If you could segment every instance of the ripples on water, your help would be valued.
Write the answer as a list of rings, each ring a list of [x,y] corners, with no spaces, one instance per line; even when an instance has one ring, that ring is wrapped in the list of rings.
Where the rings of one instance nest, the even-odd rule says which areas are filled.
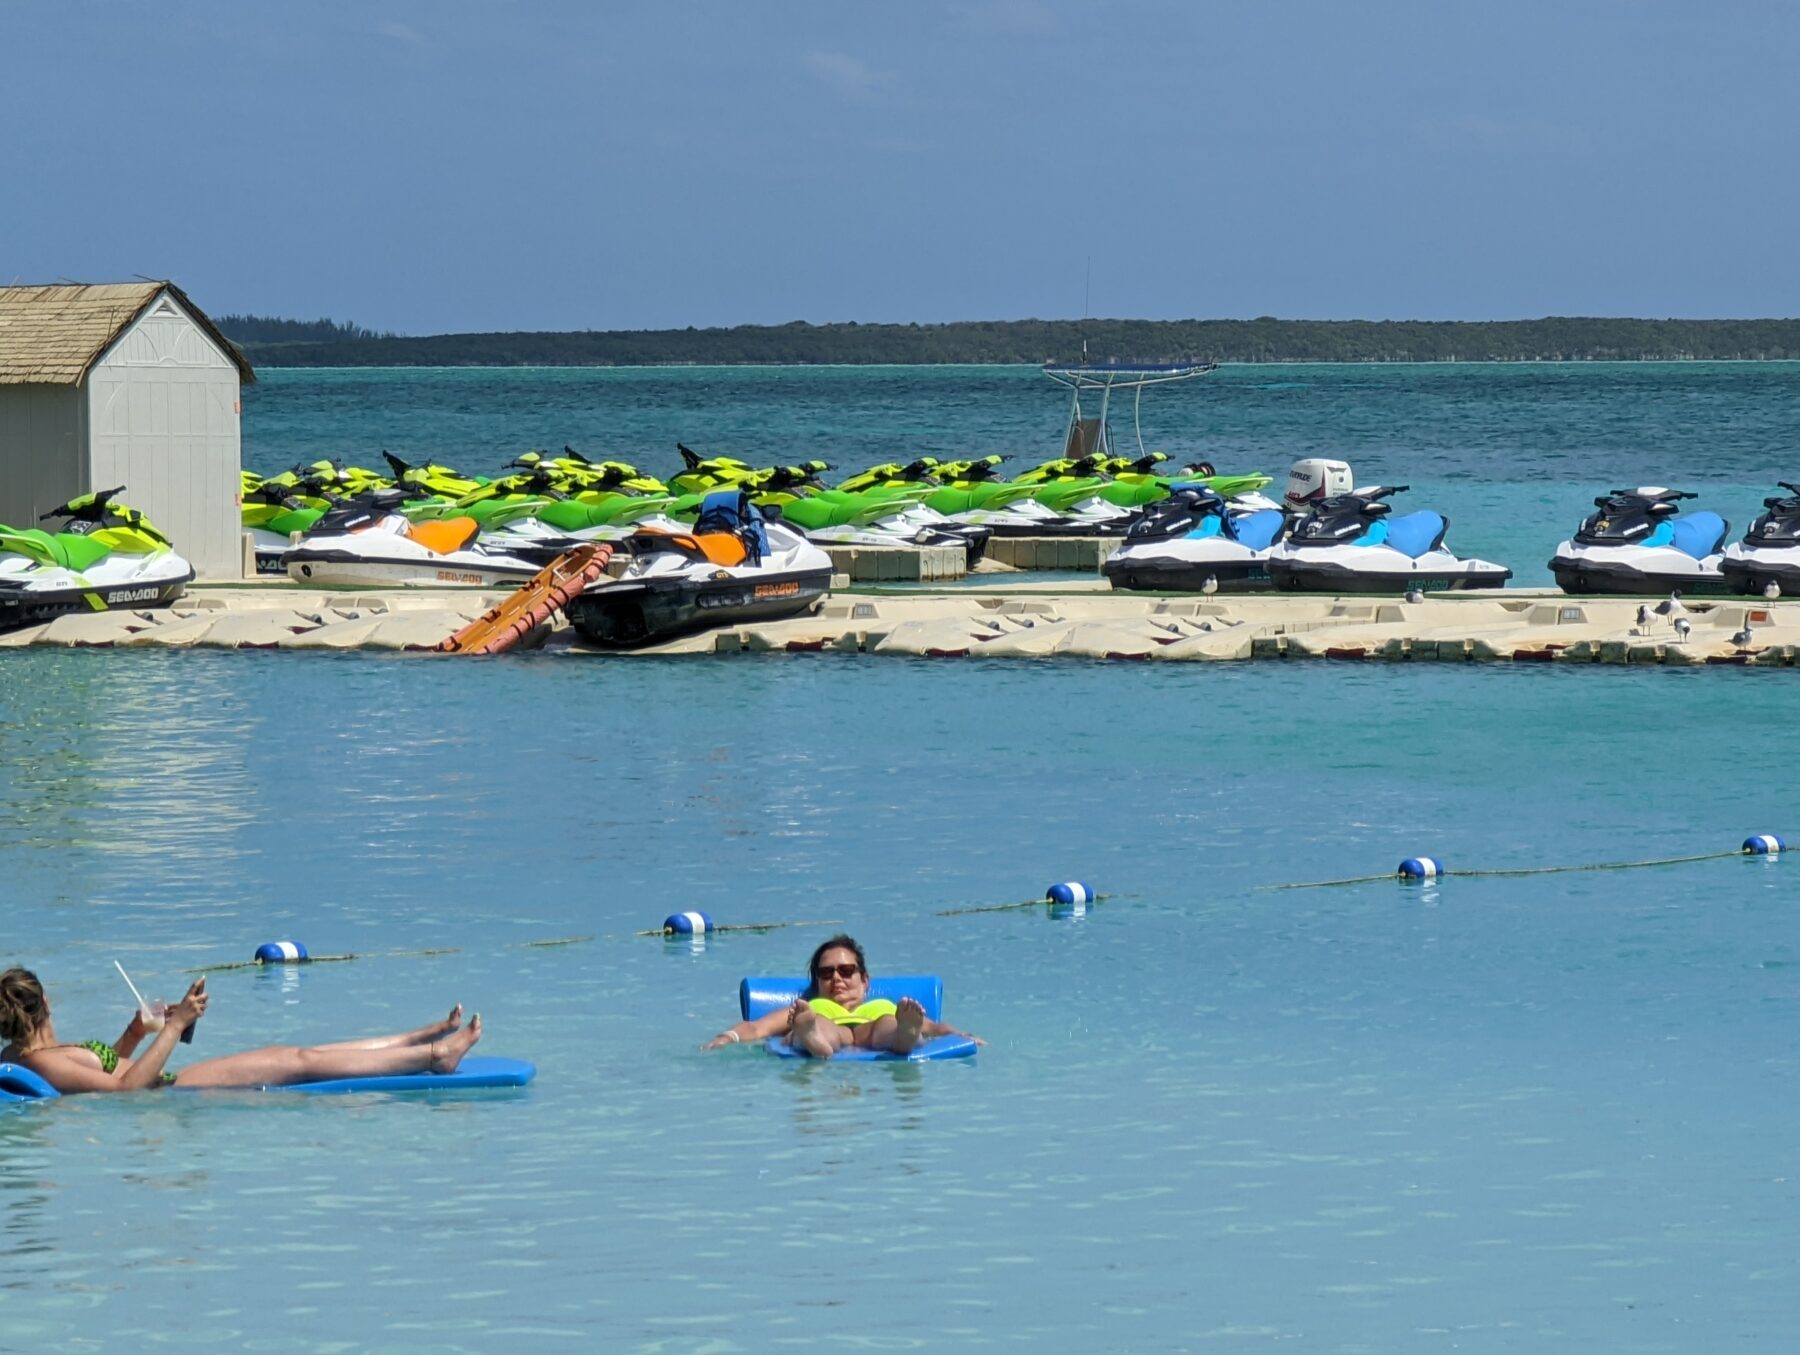
[[[1786,1273],[1797,978],[1789,863],[1729,860],[1656,870],[1269,892],[1268,883],[1378,873],[1423,850],[1462,868],[1638,858],[1733,848],[1748,832],[1787,830],[1784,674],[1389,666],[923,663],[838,656],[701,663],[43,651],[2,655],[0,827],[18,957],[46,973],[66,1038],[110,1037],[129,1014],[111,957],[160,995],[278,935],[369,958],[293,971],[219,971],[194,1053],[419,1024],[460,998],[486,1015],[490,1051],[534,1059],[541,1076],[526,1092],[459,1099],[200,1097],[85,1099],[0,1113],[0,1210],[7,1245],[7,1344],[82,1350],[201,1338],[228,1349],[614,1347],[687,1351],[865,1343],[879,1348],[1232,1349],[1281,1337],[1311,1349],[1709,1348],[1749,1331],[1779,1345],[1797,1326]],[[797,970],[823,928],[715,937],[699,947],[631,935],[696,904],[725,921],[842,919],[882,967],[944,974],[950,1017],[991,1041],[969,1066],[781,1067],[755,1049],[700,1056],[694,1046],[730,1020],[741,975]],[[1060,878],[1087,878],[1113,896],[1076,920],[1031,910],[942,918],[937,909],[1031,898]]]

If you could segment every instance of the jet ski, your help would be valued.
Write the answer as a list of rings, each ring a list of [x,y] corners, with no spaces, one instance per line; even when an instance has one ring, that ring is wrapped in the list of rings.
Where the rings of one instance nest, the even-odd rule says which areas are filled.
[[[570,622],[587,643],[604,648],[626,648],[650,644],[685,633],[749,621],[778,619],[805,611],[828,592],[832,569],[830,557],[795,529],[759,510],[743,490],[727,489],[708,494],[690,532],[638,531],[621,545],[630,558],[621,578],[593,583],[564,607]]]
[[[322,516],[311,531],[283,555],[287,574],[299,583],[326,586],[519,586],[537,573],[541,565],[529,559],[485,548],[477,539],[479,528],[473,517],[451,517],[413,523],[400,510],[410,491],[396,488],[368,492],[337,505]]]
[[[1697,497],[1694,493],[1659,487],[1614,490],[1593,500],[1597,510],[1584,519],[1571,539],[1560,544],[1549,564],[1559,588],[1570,594],[1665,594],[1678,589],[1685,595],[1726,593],[1729,587],[1721,571],[1721,554],[1730,524],[1710,510],[1680,514],[1678,502]]]
[[[74,612],[167,606],[179,597],[196,574],[189,562],[174,552],[171,542],[140,512],[112,500],[123,491],[122,487],[80,496],[39,516],[39,521],[63,518],[62,531],[0,527],[0,629],[9,629]]]
[[[1147,506],[1130,526],[1120,547],[1104,560],[1101,570],[1115,589],[1163,591],[1209,591],[1208,582],[1225,591],[1262,590],[1272,586],[1267,566],[1270,549],[1285,535],[1290,521],[1280,508],[1260,494],[1250,493],[1229,501],[1205,485],[1176,484],[1168,498]]]
[[[1800,484],[1778,481],[1781,488],[1792,491],[1791,495],[1764,498],[1765,512],[1756,518],[1741,541],[1731,544],[1723,553],[1719,569],[1728,587],[1737,594],[1768,594],[1773,583],[1776,594],[1800,595]]]
[[[1394,518],[1386,499],[1408,486],[1377,486],[1324,497],[1293,525],[1287,537],[1271,549],[1266,565],[1274,586],[1281,590],[1333,593],[1398,593],[1410,590],[1462,590],[1502,586],[1512,573],[1509,568],[1479,559],[1458,559],[1443,544],[1449,521],[1436,511],[1422,510]]]

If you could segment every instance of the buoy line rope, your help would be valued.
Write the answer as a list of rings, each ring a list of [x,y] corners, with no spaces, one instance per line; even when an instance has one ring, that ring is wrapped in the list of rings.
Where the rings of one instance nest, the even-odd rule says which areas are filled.
[[[1038,898],[1019,902],[956,908],[937,911],[934,915],[942,917],[988,913],[1038,907],[1070,906],[1066,901],[1048,898]],[[1099,902],[1115,896],[1108,894],[1094,894],[1088,902]]]
[[[1693,855],[1632,861],[1557,865],[1537,867],[1441,870],[1436,873],[1440,877],[1514,877],[1585,871],[1616,870],[1674,865],[1742,856],[1740,849]],[[1317,881],[1282,883],[1257,886],[1258,890],[1275,891],[1329,887],[1394,880],[1392,872],[1386,874]]]

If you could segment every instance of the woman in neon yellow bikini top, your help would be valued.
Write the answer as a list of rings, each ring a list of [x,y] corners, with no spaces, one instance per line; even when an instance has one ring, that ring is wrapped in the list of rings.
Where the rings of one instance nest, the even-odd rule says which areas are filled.
[[[709,1051],[729,1044],[784,1035],[792,1047],[826,1059],[840,1049],[856,1046],[905,1054],[925,1039],[945,1034],[968,1034],[927,1017],[919,1003],[908,996],[897,1005],[885,999],[868,1000],[868,972],[862,948],[852,937],[839,933],[817,947],[808,968],[811,980],[805,995],[789,1008],[775,1011],[756,1020],[742,1020],[701,1047]]]

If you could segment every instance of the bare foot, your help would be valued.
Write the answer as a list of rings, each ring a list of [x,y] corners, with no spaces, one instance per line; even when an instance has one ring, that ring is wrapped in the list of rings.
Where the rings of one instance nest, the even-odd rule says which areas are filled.
[[[455,1031],[461,1027],[464,1008],[459,1001],[452,1008],[442,1024],[440,1032],[447,1034]]]
[[[898,1004],[895,1018],[896,1026],[891,1045],[896,1052],[909,1052],[921,1041],[925,1014],[921,1004],[914,998],[904,996]]]
[[[788,1038],[791,1045],[817,1058],[831,1058],[837,1049],[838,1043],[834,1037],[836,1026],[807,1007],[798,1004],[795,1009],[795,1019]]]
[[[455,1072],[465,1055],[482,1036],[482,1023],[480,1015],[476,1014],[470,1021],[467,1027],[450,1034],[430,1046],[430,1068],[433,1073],[444,1074]]]

